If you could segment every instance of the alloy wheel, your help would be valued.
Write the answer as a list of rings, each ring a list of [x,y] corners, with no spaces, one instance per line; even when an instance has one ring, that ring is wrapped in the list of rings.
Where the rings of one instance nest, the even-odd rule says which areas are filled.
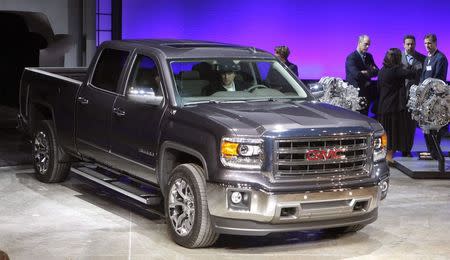
[[[43,175],[47,172],[49,165],[50,156],[49,141],[47,136],[44,132],[40,131],[40,132],[36,134],[33,144],[34,158],[35,164],[39,173]]]
[[[195,218],[195,200],[193,191],[190,185],[182,178],[178,178],[173,184],[170,189],[169,193],[168,208],[168,212],[170,219],[171,224],[175,231],[179,236],[185,236],[189,234],[193,227],[194,222]]]

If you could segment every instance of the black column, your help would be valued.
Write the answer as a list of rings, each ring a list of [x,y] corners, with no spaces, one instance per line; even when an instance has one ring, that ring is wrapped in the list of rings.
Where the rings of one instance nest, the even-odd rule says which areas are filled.
[[[122,38],[122,0],[111,0],[112,14],[112,40],[121,40]]]

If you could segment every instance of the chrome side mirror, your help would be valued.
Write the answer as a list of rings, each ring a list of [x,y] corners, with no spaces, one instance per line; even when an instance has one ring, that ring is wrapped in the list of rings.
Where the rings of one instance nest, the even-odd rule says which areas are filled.
[[[163,96],[156,96],[154,91],[152,88],[144,87],[138,87],[140,86],[131,88],[127,91],[127,95],[128,99],[129,99],[136,102],[141,103],[153,105],[160,105],[163,99]]]
[[[311,83],[309,84],[308,85],[309,89],[312,95],[317,99],[318,99],[324,96],[325,92],[323,88],[323,85],[319,83]]]

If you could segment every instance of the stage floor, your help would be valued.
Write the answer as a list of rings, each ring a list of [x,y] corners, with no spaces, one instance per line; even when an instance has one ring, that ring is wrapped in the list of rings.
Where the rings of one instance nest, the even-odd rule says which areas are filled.
[[[419,179],[450,179],[450,158],[446,158],[445,167],[445,173],[439,172],[438,165],[438,161],[434,160],[420,160],[416,157],[411,158],[405,157],[399,157],[394,159],[395,163],[394,167],[412,178]]]
[[[378,220],[355,234],[335,235],[321,230],[275,234],[264,237],[254,237],[222,236],[216,244],[210,248],[191,250],[176,245],[170,238],[165,221],[158,216],[152,215],[130,205],[122,203],[117,198],[93,185],[72,175],[69,180],[59,184],[46,184],[35,180],[32,167],[0,168],[0,250],[6,251],[12,259],[197,259],[322,259],[447,259],[450,255],[450,237],[445,230],[450,230],[449,214],[450,210],[450,180],[414,180],[391,167],[391,185],[387,198],[380,203]]]

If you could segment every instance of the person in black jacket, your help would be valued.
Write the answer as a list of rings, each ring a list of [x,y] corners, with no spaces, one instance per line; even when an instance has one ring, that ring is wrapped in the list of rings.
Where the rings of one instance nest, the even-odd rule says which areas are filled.
[[[279,46],[275,47],[275,56],[279,58],[298,78],[298,69],[297,65],[294,64],[289,61],[288,58],[290,54],[290,51],[288,47],[286,46]]]
[[[387,148],[388,150],[386,159],[391,162],[394,151],[400,151],[405,152],[409,149],[405,132],[407,121],[407,115],[406,102],[402,98],[402,94],[405,90],[405,81],[407,78],[412,79],[415,75],[414,71],[404,69],[401,62],[402,56],[401,51],[396,48],[390,48],[386,54],[383,61],[383,66],[378,75],[378,81],[377,86],[379,91],[378,110],[377,114],[379,122],[382,124],[386,132],[388,141]]]
[[[368,115],[370,105],[375,98],[376,94],[376,90],[375,86],[372,86],[370,79],[377,76],[379,70],[375,63],[372,55],[368,51],[371,42],[369,36],[365,35],[361,35],[358,39],[358,45],[356,50],[347,56],[345,64],[346,77],[346,81],[351,85],[355,87],[360,89],[359,96],[365,98],[367,102],[367,107],[360,111],[363,114]]]
[[[428,54],[423,65],[424,69],[423,69],[420,81],[422,82],[428,78],[433,78],[440,79],[446,82],[448,66],[448,61],[445,55],[437,49],[437,38],[435,34],[427,34],[424,39],[424,44]],[[433,159],[437,159],[438,152],[435,146],[434,146],[432,138],[430,134],[425,134],[425,139],[428,151]],[[441,138],[447,130],[448,126],[445,126],[438,131],[437,138],[438,144],[440,146]]]
[[[405,83],[405,87],[402,92],[401,100],[406,104],[409,98],[409,91],[411,86],[420,84],[420,79],[423,67],[423,64],[426,57],[420,53],[415,50],[416,44],[416,38],[412,35],[406,35],[403,39],[404,48],[404,52],[402,52],[402,64],[405,69],[414,70],[415,74],[414,78],[410,79],[406,79]],[[412,119],[411,115],[407,110],[406,126],[405,130],[405,134],[407,138],[407,148],[405,152],[403,152],[403,156],[411,157],[411,151],[413,146],[415,134],[417,123]]]
[[[242,91],[248,88],[249,84],[241,80],[236,80],[236,73],[240,71],[240,65],[236,64],[231,60],[226,60],[222,61],[219,61],[219,63],[215,65],[215,68],[220,75],[218,82],[212,82],[202,91],[203,95],[208,96],[221,91]]]

